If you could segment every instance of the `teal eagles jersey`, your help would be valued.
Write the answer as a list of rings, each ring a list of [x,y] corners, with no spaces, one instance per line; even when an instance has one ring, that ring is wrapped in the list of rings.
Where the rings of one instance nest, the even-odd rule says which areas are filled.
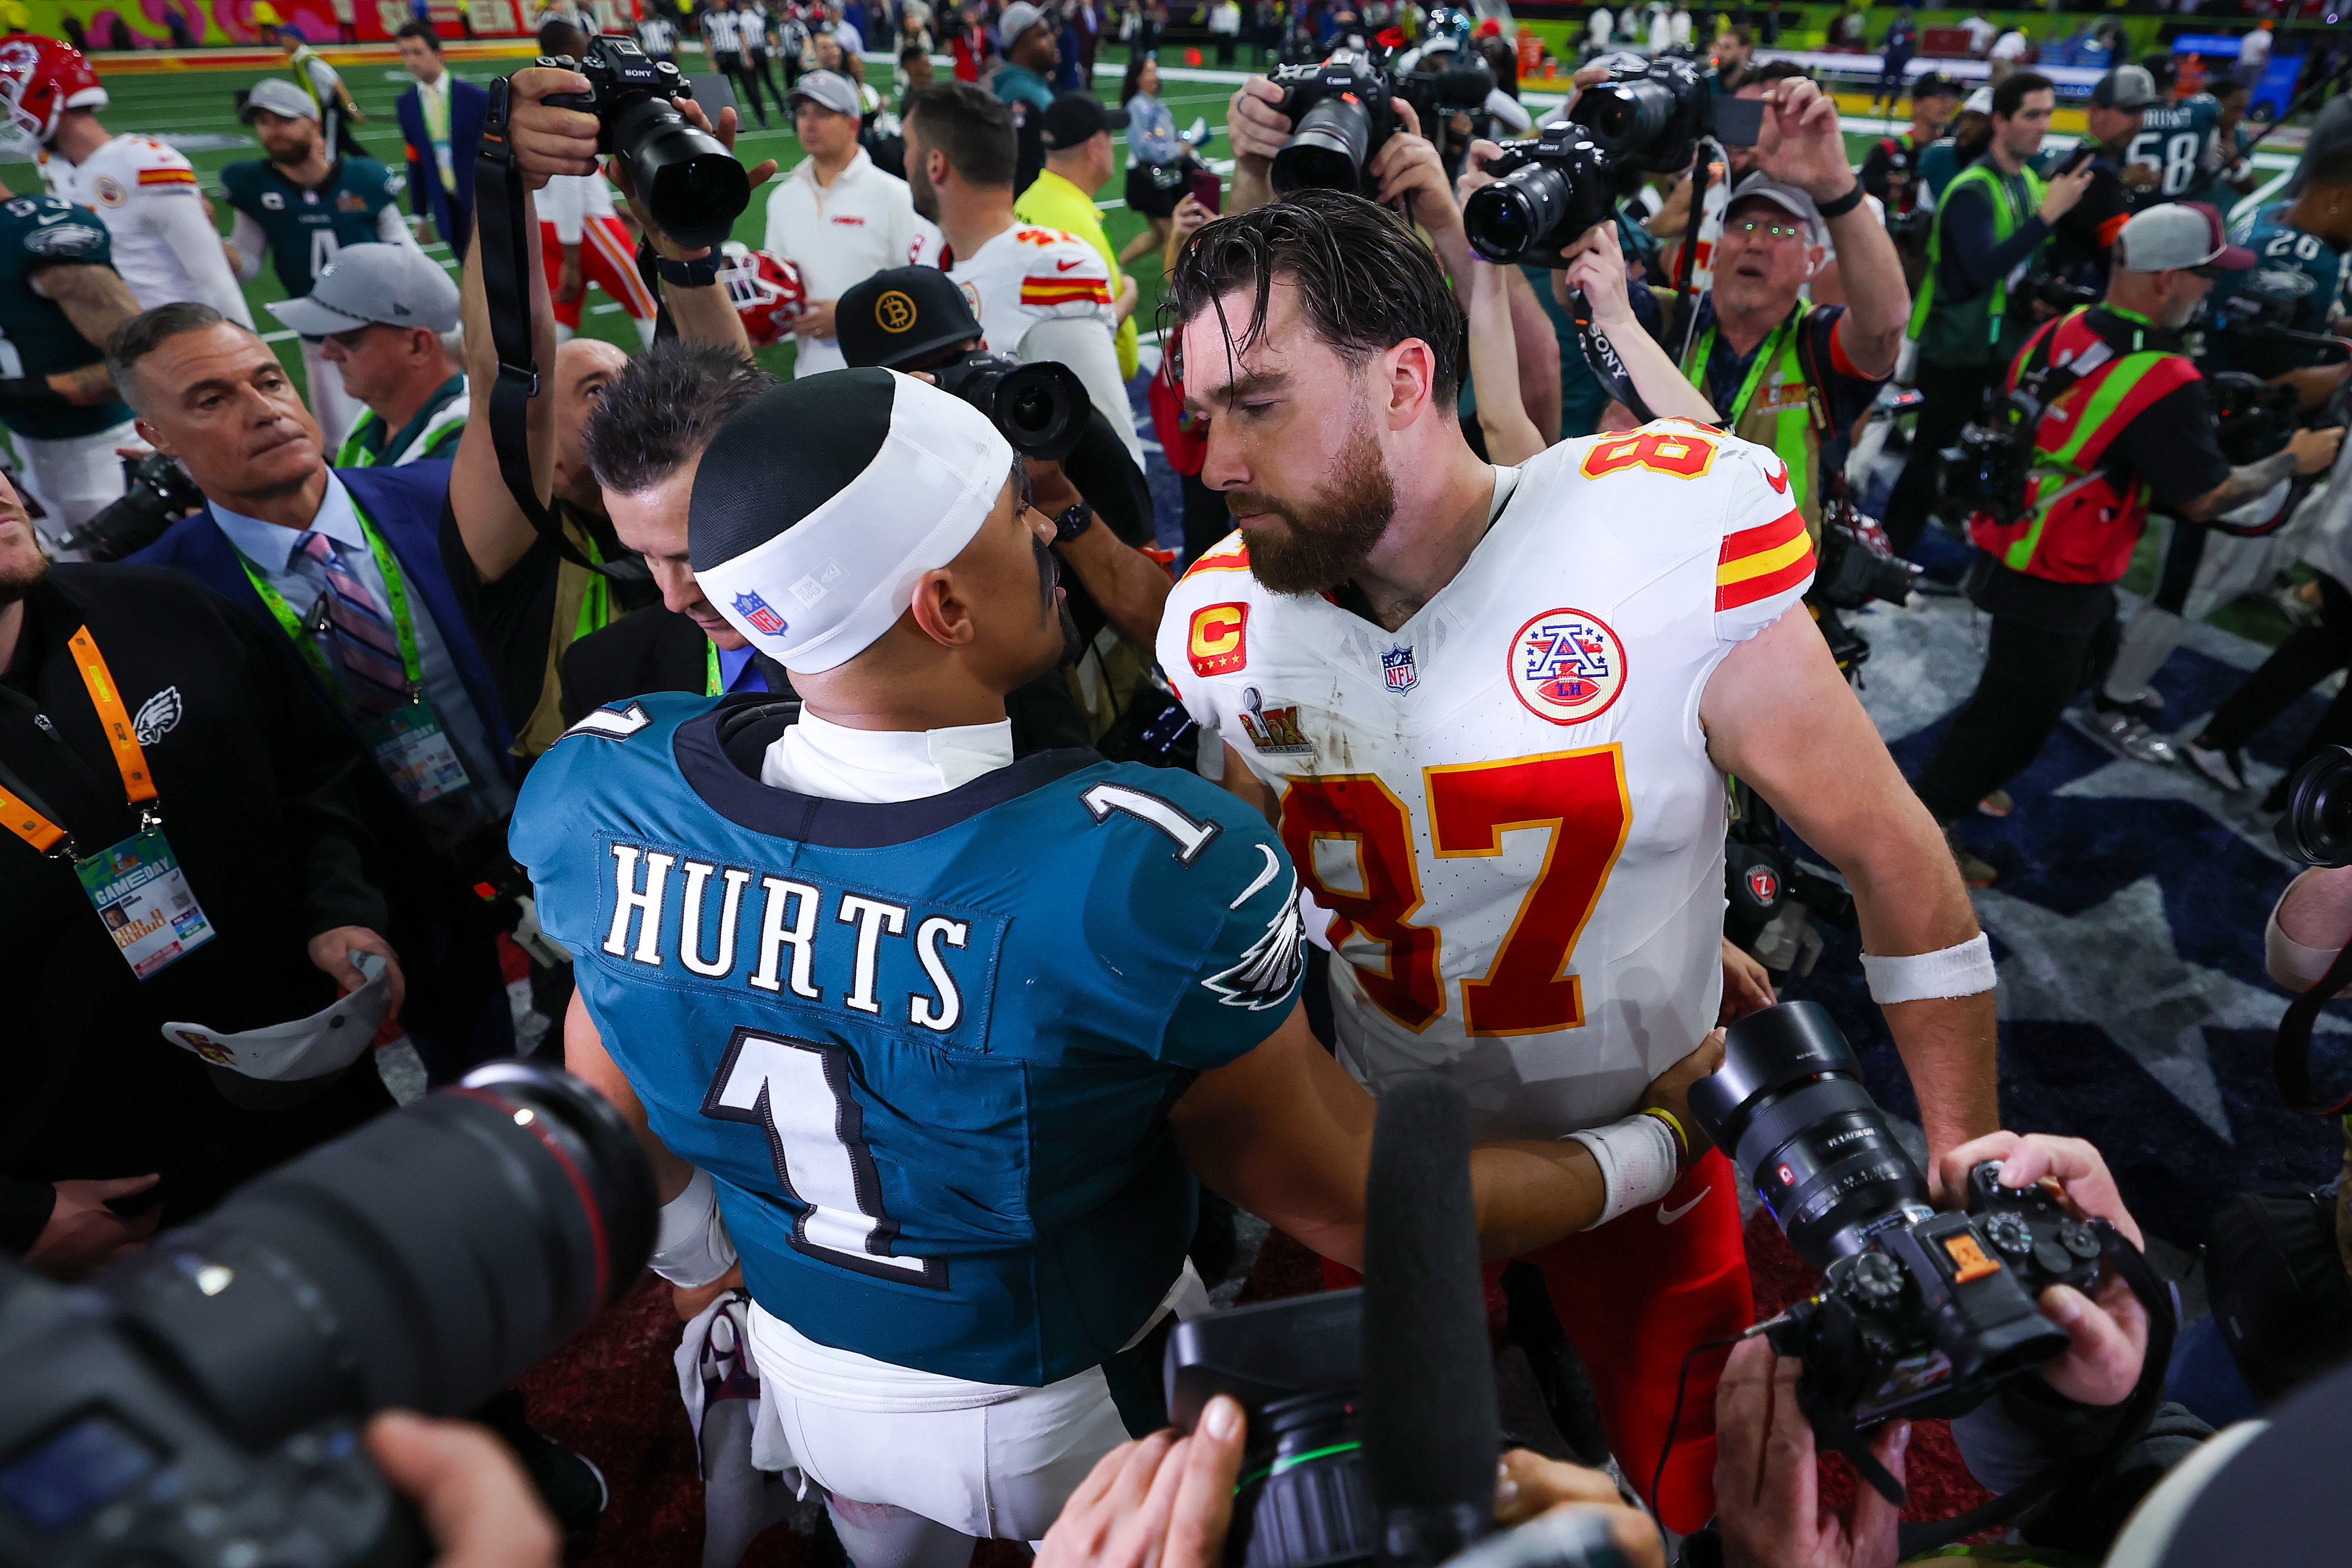
[[[2246,273],[2224,273],[2207,299],[2207,321],[2223,321],[2231,300],[2242,299],[2258,303],[2257,321],[2303,332],[2325,332],[2347,286],[2347,257],[2319,237],[2288,225],[2284,219],[2290,204],[2281,203],[2262,211],[2232,235],[2232,241],[2252,251],[2256,266]],[[2208,331],[2207,363],[2219,370],[2244,370],[2268,378],[2314,360],[2310,353],[2287,345],[2239,344],[2227,329]]]
[[[2139,206],[2191,199],[2190,193],[2204,186],[2214,170],[2221,109],[2213,96],[2200,93],[2186,99],[2164,100],[2145,110],[2141,130],[2129,141],[2125,163],[2148,163],[2157,166],[2160,176],[2154,189],[2134,193]]]
[[[259,225],[267,239],[277,275],[290,297],[309,294],[318,273],[343,246],[380,240],[379,214],[395,202],[406,178],[371,158],[347,157],[335,163],[323,185],[313,189],[297,184],[265,160],[230,164],[222,171],[222,184],[230,205]]]
[[[990,1384],[1040,1386],[1105,1363],[1138,1334],[1180,1274],[1194,1223],[1196,1188],[1172,1143],[1167,1112],[1197,1075],[1241,1058],[1285,1022],[1298,994],[1303,955],[1294,870],[1262,816],[1193,773],[1106,763],[1088,751],[1039,752],[941,795],[888,805],[819,800],[760,784],[760,758],[795,710],[772,700],[654,694],[591,713],[535,763],[514,814],[509,847],[532,877],[541,928],[572,952],[583,1003],[668,1149],[711,1174],[753,1299],[810,1340],[901,1366]]]
[[[43,268],[69,263],[111,267],[110,237],[105,225],[92,211],[53,197],[26,195],[0,201],[0,376],[37,378],[79,369],[103,360],[102,349],[83,337],[59,305],[35,291],[30,281]],[[99,405],[9,412],[5,422],[13,433],[31,439],[61,440],[93,435],[132,418],[131,411],[120,401]]]

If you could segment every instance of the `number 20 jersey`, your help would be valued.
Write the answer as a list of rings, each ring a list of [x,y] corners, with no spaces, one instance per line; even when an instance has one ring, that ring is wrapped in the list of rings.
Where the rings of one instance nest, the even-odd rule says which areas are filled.
[[[1724,657],[1797,603],[1812,578],[1813,554],[1781,461],[1764,448],[1685,423],[1664,420],[1632,432],[1562,443],[1526,464],[1504,508],[1455,577],[1394,634],[1319,595],[1280,595],[1256,583],[1238,533],[1197,562],[1172,595],[1161,624],[1159,657],[1193,717],[1222,736],[1280,799],[1280,833],[1316,902],[1328,912],[1340,1059],[1376,1093],[1394,1074],[1435,1068],[1465,1088],[1483,1136],[1551,1136],[1630,1113],[1654,1078],[1694,1048],[1716,1021],[1721,984],[1725,797],[1698,721],[1702,689]]]
[[[1259,815],[1200,777],[1061,751],[1033,755],[942,795],[890,805],[820,800],[761,784],[757,713],[744,741],[729,729],[746,703],[663,693],[590,714],[536,763],[514,814],[509,846],[533,879],[543,931],[572,952],[583,1002],[667,1148],[711,1174],[753,1299],[809,1340],[893,1364],[981,1383],[1040,1386],[1097,1366],[1136,1335],[1179,1275],[1193,1227],[1195,1190],[1167,1131],[1168,1110],[1199,1073],[1230,1063],[1276,1031],[1294,1007],[1302,966],[1294,876]]]

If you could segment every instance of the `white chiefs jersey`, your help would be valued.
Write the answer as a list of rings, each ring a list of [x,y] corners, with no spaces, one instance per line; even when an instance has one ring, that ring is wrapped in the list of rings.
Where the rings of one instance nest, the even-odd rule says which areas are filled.
[[[1396,1073],[1438,1068],[1465,1089],[1482,1136],[1552,1136],[1630,1114],[1652,1079],[1695,1048],[1716,1022],[1721,984],[1726,794],[1699,724],[1700,694],[1720,661],[1798,602],[1813,576],[1813,555],[1781,461],[1765,448],[1679,420],[1564,443],[1496,479],[1511,489],[1499,514],[1455,577],[1393,634],[1321,596],[1276,595],[1255,582],[1239,533],[1196,562],[1167,603],[1157,653],[1192,716],[1232,747],[1281,802],[1280,831],[1306,888],[1328,914],[1339,1059],[1375,1092]]]
[[[1109,331],[1118,327],[1107,262],[1087,241],[1060,230],[1016,223],[981,247],[971,258],[956,258],[949,278],[960,285],[982,329],[984,348],[996,352],[1015,353],[1031,327],[1042,320],[1097,318]]]
[[[192,231],[176,222],[182,205],[202,216],[197,175],[184,154],[151,138],[127,133],[114,136],[78,166],[51,153],[41,155],[40,171],[51,195],[98,211],[110,231],[114,266],[143,310],[178,301],[207,300],[212,290],[201,286],[174,247]]]

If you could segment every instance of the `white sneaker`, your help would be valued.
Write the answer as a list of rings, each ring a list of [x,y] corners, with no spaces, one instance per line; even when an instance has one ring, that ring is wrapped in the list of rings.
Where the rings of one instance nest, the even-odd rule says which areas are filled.
[[[2132,710],[2107,711],[2094,705],[2078,715],[2077,725],[2085,734],[2121,758],[2168,767],[2177,763],[2179,757],[2169,741],[2156,732]]]
[[[2186,741],[2183,745],[2189,762],[2200,773],[2222,789],[2231,793],[2242,792],[2246,787],[2244,757],[2242,750],[2203,746],[2201,733],[2198,738]]]

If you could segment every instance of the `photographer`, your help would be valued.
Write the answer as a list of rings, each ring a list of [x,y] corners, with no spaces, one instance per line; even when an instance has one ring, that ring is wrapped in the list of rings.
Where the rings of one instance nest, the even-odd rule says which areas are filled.
[[[2127,566],[2152,502],[2190,523],[2215,517],[2297,472],[2317,472],[2334,459],[2342,431],[2302,431],[2276,456],[2233,469],[2222,456],[2200,378],[2177,340],[2221,274],[2252,268],[2254,257],[2228,244],[2210,208],[2168,204],[2135,215],[2119,237],[2105,304],[2072,312],[2040,330],[2011,366],[2008,385],[2035,387],[2047,411],[2032,431],[2033,468],[2022,515],[2009,522],[1980,512],[1969,522],[1979,552],[1965,584],[1971,600],[1993,618],[1981,680],[1916,784],[1971,885],[1990,884],[1997,872],[1958,842],[1951,825],[2031,763],[2070,700],[2096,676],[2116,643],[2114,584]],[[2092,721],[2125,744],[2141,721],[2101,694]]]
[[[2081,201],[2094,176],[2088,165],[2044,183],[2030,165],[2042,144],[2056,99],[2053,84],[2035,72],[2011,73],[1992,93],[1990,142],[1981,157],[1951,180],[1939,200],[1928,247],[1928,266],[1909,327],[1918,344],[1917,385],[1925,396],[1907,462],[1889,498],[1884,526],[1896,552],[1910,555],[1935,504],[1942,452],[1972,417],[2026,335],[2026,324],[2011,308],[2011,280],[2047,240],[2056,221]]]
[[[2094,88],[2086,115],[2093,178],[2081,201],[2057,221],[2048,252],[2048,275],[2074,286],[2104,294],[2107,280],[2110,248],[2134,207],[2156,199],[2160,172],[2155,164],[2131,161],[2131,152],[2157,95],[2150,73],[2139,66],[2122,66],[2105,73]]]
[[[1906,283],[1915,288],[1924,268],[1926,220],[1932,210],[1935,196],[1926,186],[1921,163],[1926,150],[1944,136],[1963,95],[1959,84],[1945,75],[1930,72],[1911,84],[1912,113],[1909,124],[1903,132],[1880,137],[1871,144],[1859,174],[1864,188],[1885,207],[1889,230],[1902,236],[1898,247],[1905,258]]]
[[[1713,288],[1699,307],[1684,369],[1738,436],[1773,450],[1788,466],[1798,507],[1818,538],[1825,493],[1841,481],[1847,436],[1895,367],[1910,304],[1899,258],[1882,221],[1867,207],[1845,153],[1835,104],[1811,81],[1783,80],[1769,87],[1756,172],[1734,188],[1712,260]],[[1844,306],[1812,307],[1801,295],[1834,249],[1850,301]]]
[[[520,755],[536,756],[563,727],[556,670],[572,641],[658,597],[651,584],[633,574],[605,574],[570,559],[524,515],[500,478],[488,418],[488,402],[499,371],[478,246],[468,252],[463,289],[472,408],[451,483],[451,522],[472,568],[474,612]],[[545,226],[531,221],[528,305],[542,391],[528,404],[531,458],[539,489],[573,550],[595,565],[626,562],[629,552],[614,534],[583,447],[583,430],[601,394],[628,362],[620,349],[601,341],[574,338],[557,346],[556,320],[538,246],[544,243]],[[511,79],[511,142],[531,191],[551,177],[603,178],[597,161],[598,118],[591,112],[547,105],[548,96],[587,89],[586,79],[570,70],[529,67]],[[645,204],[623,186],[633,215],[660,262],[667,310],[682,339],[750,352],[742,323],[715,273],[706,270],[707,249],[677,245],[654,221]],[[687,121],[731,147],[737,127],[732,110],[723,111],[715,129],[699,105],[680,105]],[[775,172],[772,160],[751,171],[753,190]]]

